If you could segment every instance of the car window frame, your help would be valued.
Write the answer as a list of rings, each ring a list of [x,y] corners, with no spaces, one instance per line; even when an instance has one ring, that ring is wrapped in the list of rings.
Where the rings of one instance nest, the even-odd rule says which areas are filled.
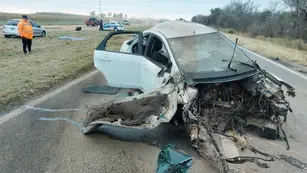
[[[150,43],[153,38],[154,37],[155,37],[160,40],[166,49],[168,56],[170,62],[171,60],[171,59],[169,51],[167,49],[165,44],[166,44],[158,35],[151,33],[150,33],[147,43],[147,45],[146,46],[143,55],[144,53],[143,57],[150,61],[159,67],[162,68],[166,67],[168,65],[165,65],[156,61],[155,61],[151,58],[147,56],[148,51]],[[153,44],[152,45],[153,47]]]
[[[16,20],[12,20],[12,18],[10,21],[9,19],[5,25],[11,26],[17,26],[19,25],[17,24],[21,21]],[[15,22],[14,25],[8,23],[11,21],[17,22],[16,23],[16,25],[15,24]],[[13,23],[13,22],[12,22],[12,23]]]
[[[39,25],[35,22],[33,21],[28,21],[31,23],[32,27],[34,27],[38,28]]]
[[[143,50],[139,47],[138,46],[138,50],[142,50],[141,51],[137,51],[139,52],[135,54],[133,53],[131,53],[115,51],[106,50],[105,47],[106,46],[109,39],[115,35],[126,34],[137,34],[137,35],[142,37],[143,39],[142,32],[140,31],[123,31],[121,32],[110,32],[96,48],[95,50],[98,50],[103,51],[116,53],[125,54],[140,56],[144,57],[143,54]],[[138,45],[138,42],[137,43]]]

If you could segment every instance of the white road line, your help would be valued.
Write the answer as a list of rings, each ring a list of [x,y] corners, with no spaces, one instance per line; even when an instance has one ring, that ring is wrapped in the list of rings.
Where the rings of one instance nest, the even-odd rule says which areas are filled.
[[[48,94],[43,96],[32,102],[27,105],[29,105],[34,107],[35,106],[45,101],[50,98],[55,96],[60,93],[71,88],[72,86],[76,85],[84,80],[85,80],[100,72],[98,70],[94,70],[94,71],[87,74],[79,78],[74,80],[63,86]],[[23,106],[7,114],[2,117],[0,117],[0,125],[5,122],[19,115],[20,115],[26,111],[29,110],[28,108]]]
[[[294,70],[288,68],[278,63],[274,62],[274,61],[260,55],[245,48],[241,47],[240,47],[241,49],[250,53],[267,61],[277,66],[286,70],[291,73],[296,75],[306,80],[307,80],[307,77],[304,75]]]

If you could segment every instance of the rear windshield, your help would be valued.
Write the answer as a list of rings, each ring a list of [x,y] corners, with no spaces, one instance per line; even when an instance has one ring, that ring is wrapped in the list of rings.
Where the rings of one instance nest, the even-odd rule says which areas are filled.
[[[19,21],[17,20],[9,20],[6,24],[6,25],[17,26]]]

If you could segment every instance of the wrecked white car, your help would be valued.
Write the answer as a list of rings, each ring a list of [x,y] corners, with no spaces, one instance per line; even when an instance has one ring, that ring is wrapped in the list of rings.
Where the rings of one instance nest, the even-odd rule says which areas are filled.
[[[162,123],[167,123],[174,119],[179,119],[186,126],[191,138],[192,143],[201,153],[210,157],[222,158],[214,141],[213,134],[225,134],[230,131],[240,135],[247,125],[253,125],[262,128],[263,137],[272,138],[286,138],[285,133],[282,129],[282,123],[286,120],[288,111],[292,111],[288,102],[286,101],[282,86],[286,86],[288,95],[295,96],[294,88],[259,67],[257,63],[249,58],[238,46],[221,33],[210,28],[199,24],[181,21],[174,21],[161,23],[143,32],[128,31],[118,32],[111,32],[97,47],[94,54],[94,66],[103,73],[110,87],[135,88],[140,90],[144,93],[93,107],[88,110],[88,118],[84,125],[84,133],[88,133],[99,126],[106,124],[134,128],[155,128]],[[203,148],[208,148],[208,145],[215,147],[214,157],[207,151],[203,153]],[[117,46],[115,51],[116,40],[124,39],[123,44]],[[224,164],[223,169],[226,169]]]

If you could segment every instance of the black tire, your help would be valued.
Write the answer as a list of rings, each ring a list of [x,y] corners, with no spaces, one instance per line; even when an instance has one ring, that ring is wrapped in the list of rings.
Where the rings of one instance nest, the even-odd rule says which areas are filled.
[[[95,24],[91,25],[94,26],[95,26]]]
[[[10,38],[12,36],[8,35],[4,35],[6,39],[7,38]]]
[[[90,26],[88,24],[85,25]]]
[[[41,37],[46,37],[46,32],[44,30],[41,35]]]

